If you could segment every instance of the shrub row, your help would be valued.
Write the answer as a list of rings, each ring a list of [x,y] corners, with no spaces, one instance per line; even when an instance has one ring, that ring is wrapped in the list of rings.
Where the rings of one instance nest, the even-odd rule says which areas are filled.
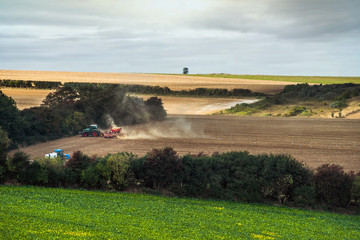
[[[360,84],[347,83],[345,84],[315,85],[310,85],[306,83],[306,84],[289,85],[285,86],[283,91],[278,94],[285,98],[309,98],[321,100],[336,100],[336,101],[349,99],[360,95]]]
[[[26,184],[56,187],[80,187],[89,189],[118,190],[124,190],[138,188],[161,192],[165,190],[179,196],[221,199],[248,202],[275,202],[279,204],[288,204],[293,206],[312,207],[320,204],[328,208],[348,207],[350,203],[360,207],[360,174],[345,173],[340,166],[326,164],[319,167],[314,172],[290,156],[286,155],[251,155],[246,152],[232,152],[208,156],[200,154],[196,156],[188,155],[181,157],[170,147],[160,149],[154,149],[141,158],[129,153],[120,153],[99,157],[90,157],[78,151],[74,153],[70,159],[65,162],[60,159],[38,159],[30,163],[29,158],[26,154],[19,152],[7,160],[7,178],[16,179],[22,184]]]

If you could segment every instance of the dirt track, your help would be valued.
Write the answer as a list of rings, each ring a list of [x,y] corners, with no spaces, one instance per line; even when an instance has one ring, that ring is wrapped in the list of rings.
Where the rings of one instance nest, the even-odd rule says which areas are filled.
[[[142,156],[153,148],[159,148],[167,146],[171,146],[180,154],[204,152],[210,154],[214,152],[239,151],[248,151],[253,154],[264,153],[276,153],[289,154],[311,167],[315,167],[325,163],[333,163],[342,165],[347,170],[360,171],[360,120],[336,119],[269,118],[222,116],[169,115],[168,119],[163,122],[128,127],[124,128],[125,136],[119,139],[89,138],[83,138],[79,136],[44,143],[21,149],[35,157],[40,157],[56,148],[63,148],[68,154],[76,150],[80,150],[89,155],[95,154],[102,155],[124,151],[132,152]]]

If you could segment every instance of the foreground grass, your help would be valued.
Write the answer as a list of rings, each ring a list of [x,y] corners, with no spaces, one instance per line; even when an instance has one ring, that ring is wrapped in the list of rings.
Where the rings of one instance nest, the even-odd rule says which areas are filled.
[[[269,75],[243,75],[221,74],[189,74],[184,76],[194,76],[203,77],[226,78],[236,78],[240,79],[261,80],[281,81],[288,82],[310,83],[325,84],[336,84],[351,83],[360,84],[360,77],[344,77],[338,76],[340,77],[324,76],[291,76]],[[179,73],[175,75],[180,75]]]
[[[125,193],[56,189],[33,187],[0,186],[0,239],[62,239],[66,238],[111,239],[261,239],[360,239],[360,216],[352,216],[279,207],[261,205],[190,199],[185,199]]]

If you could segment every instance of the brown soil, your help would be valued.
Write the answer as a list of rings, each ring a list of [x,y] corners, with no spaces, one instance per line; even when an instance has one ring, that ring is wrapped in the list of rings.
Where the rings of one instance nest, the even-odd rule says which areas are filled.
[[[289,154],[313,168],[325,163],[341,164],[348,171],[360,171],[360,120],[338,119],[321,119],[250,117],[218,116],[170,115],[166,121],[133,126],[124,128],[124,136],[117,139],[93,138],[84,138],[77,136],[43,143],[20,149],[34,157],[41,157],[57,148],[63,148],[66,153],[72,153],[78,149],[89,155],[95,154],[100,155],[125,151],[134,153],[142,156],[153,148],[161,148],[167,146],[173,147],[180,155],[203,152],[209,154],[216,152],[239,151],[248,151],[253,154],[270,153]]]
[[[220,88],[235,89],[233,88],[249,89],[256,92],[262,92],[272,94],[279,92],[287,85],[296,83],[283,82],[277,81],[255,80],[228,78],[198,77],[194,76],[149,74],[131,73],[109,73],[75,72],[38,71],[3,70],[0,70],[0,79],[24,80],[45,81],[76,82],[114,83],[125,84],[134,84],[158,86],[164,87],[166,86],[173,90],[185,90],[204,87],[209,88]]]

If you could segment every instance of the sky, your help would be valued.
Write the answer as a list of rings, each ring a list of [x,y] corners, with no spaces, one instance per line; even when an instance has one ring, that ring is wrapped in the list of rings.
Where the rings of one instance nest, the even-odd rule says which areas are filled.
[[[291,75],[324,76],[360,76],[360,0],[165,0],[0,0],[0,70],[33,70],[97,72],[144,73],[182,73],[183,67],[188,67],[191,74],[223,73],[238,74]]]

